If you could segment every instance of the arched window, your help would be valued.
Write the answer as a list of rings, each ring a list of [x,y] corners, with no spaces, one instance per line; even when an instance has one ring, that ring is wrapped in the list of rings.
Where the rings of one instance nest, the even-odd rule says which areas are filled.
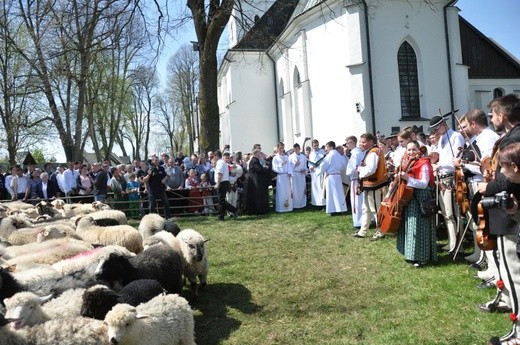
[[[398,53],[398,64],[400,89],[401,109],[402,117],[420,117],[420,101],[419,84],[417,64],[417,60],[415,52],[411,45],[405,41],[400,47]]]
[[[493,91],[493,99],[500,97],[502,97],[504,94],[504,90],[500,88],[495,88]]]
[[[294,86],[297,86],[301,84],[301,79],[299,71],[297,67],[295,67],[294,76]]]
[[[280,79],[279,86],[279,92],[280,96],[283,96],[285,93],[284,84],[283,79]]]

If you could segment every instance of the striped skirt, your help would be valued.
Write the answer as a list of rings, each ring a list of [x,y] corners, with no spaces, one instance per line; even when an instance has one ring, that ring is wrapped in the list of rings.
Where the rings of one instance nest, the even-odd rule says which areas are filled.
[[[408,261],[417,261],[424,262],[437,260],[436,239],[435,217],[426,218],[421,216],[420,211],[420,202],[431,199],[432,195],[430,188],[424,189],[414,189],[414,195],[412,199],[405,209],[403,214],[400,228],[397,234],[397,249],[404,257]]]

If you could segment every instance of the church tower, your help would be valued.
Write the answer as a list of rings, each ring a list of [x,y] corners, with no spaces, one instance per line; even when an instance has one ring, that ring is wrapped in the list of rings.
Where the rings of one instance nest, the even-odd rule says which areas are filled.
[[[282,0],[237,0],[234,7],[228,26],[229,32],[229,48],[234,47],[253,26],[276,1],[284,1]]]

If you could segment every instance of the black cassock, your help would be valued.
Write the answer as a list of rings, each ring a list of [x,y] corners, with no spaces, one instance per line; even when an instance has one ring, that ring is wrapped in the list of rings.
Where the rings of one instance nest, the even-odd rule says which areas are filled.
[[[247,209],[250,214],[265,214],[269,212],[269,203],[268,188],[271,183],[271,175],[269,170],[261,165],[259,159],[253,156],[249,163],[247,190]]]

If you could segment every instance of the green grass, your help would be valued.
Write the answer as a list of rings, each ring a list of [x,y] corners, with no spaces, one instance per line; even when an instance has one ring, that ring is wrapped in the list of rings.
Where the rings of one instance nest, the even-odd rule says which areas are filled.
[[[180,218],[178,222],[181,228],[194,228],[208,238],[210,269],[208,287],[202,294],[198,302],[193,302],[187,287],[185,293],[195,310],[196,336],[198,345],[233,344],[447,344],[455,345],[486,344],[490,336],[506,334],[511,325],[507,315],[482,313],[475,305],[490,300],[494,295],[494,290],[477,289],[473,272],[463,260],[454,262],[443,253],[435,265],[419,269],[411,267],[405,262],[395,248],[395,238],[391,237],[375,242],[354,238],[350,216],[329,217],[324,212],[304,210],[285,214],[271,214],[264,216],[243,216],[236,220],[216,221],[214,217]]]

